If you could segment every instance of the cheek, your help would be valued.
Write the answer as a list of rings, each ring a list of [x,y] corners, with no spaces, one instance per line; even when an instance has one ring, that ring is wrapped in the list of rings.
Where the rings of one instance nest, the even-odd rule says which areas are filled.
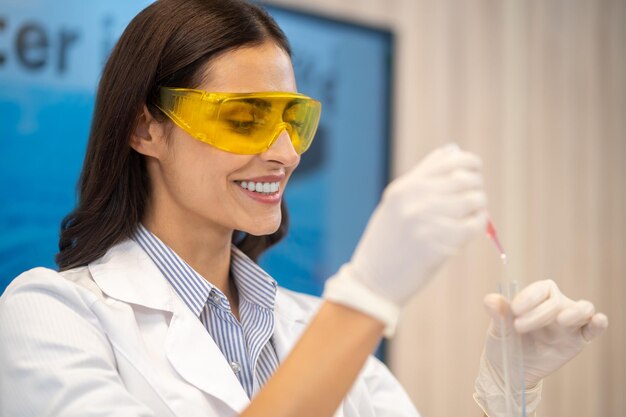
[[[170,161],[171,175],[172,181],[171,186],[176,188],[175,192],[195,206],[199,204],[216,208],[228,200],[227,196],[232,192],[232,173],[249,163],[249,157],[227,153],[200,142],[193,140],[188,146],[176,150]]]
[[[169,164],[170,176],[173,179],[177,186],[185,189],[194,185],[207,181],[207,171],[200,155],[192,152],[178,152],[172,156]]]
[[[164,180],[169,193],[181,206],[196,207],[201,204],[205,204],[209,200],[207,195],[210,194],[210,188],[213,183],[210,162],[205,161],[202,154],[194,151],[185,147],[177,146],[170,151],[172,151],[167,159],[162,166]]]

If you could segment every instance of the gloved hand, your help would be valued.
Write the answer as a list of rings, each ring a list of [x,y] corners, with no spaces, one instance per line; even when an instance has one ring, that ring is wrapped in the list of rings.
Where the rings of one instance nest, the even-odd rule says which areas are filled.
[[[341,268],[337,274],[327,281],[323,295],[325,299],[347,305],[377,318],[386,324],[385,335],[390,336],[394,331],[400,308],[434,273],[443,263],[474,235],[484,230],[487,222],[486,202],[481,171],[481,161],[474,155],[460,150],[456,145],[448,145],[432,152],[414,168],[388,185],[378,206],[373,213],[351,260]]]
[[[501,354],[501,336],[512,331],[522,334],[522,345],[524,377],[526,392],[526,409],[529,414],[535,410],[540,400],[542,379],[558,369],[581,351],[586,344],[604,332],[608,325],[608,319],[604,314],[596,313],[593,304],[585,300],[574,301],[562,294],[557,285],[551,280],[534,282],[519,293],[509,305],[505,298],[498,294],[490,294],[485,297],[484,303],[492,321],[488,333],[477,380],[475,386],[475,399],[489,417],[504,416],[503,385],[503,374]],[[508,322],[499,319],[511,311],[513,320]],[[514,329],[509,328],[511,322]],[[500,323],[504,323],[503,329]]]

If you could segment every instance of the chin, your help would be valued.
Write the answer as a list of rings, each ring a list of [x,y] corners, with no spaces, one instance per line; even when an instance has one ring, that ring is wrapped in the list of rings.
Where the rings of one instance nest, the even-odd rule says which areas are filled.
[[[259,222],[253,225],[245,225],[248,227],[243,227],[237,230],[240,230],[251,235],[257,236],[261,236],[268,235],[272,234],[278,230],[280,226],[280,217],[277,221],[273,221]]]

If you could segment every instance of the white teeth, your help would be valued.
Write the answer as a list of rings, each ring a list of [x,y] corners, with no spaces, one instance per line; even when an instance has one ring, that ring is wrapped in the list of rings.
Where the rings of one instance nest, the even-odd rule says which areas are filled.
[[[257,192],[266,194],[278,192],[279,188],[279,182],[258,182],[246,181],[242,181],[238,184],[244,189]]]

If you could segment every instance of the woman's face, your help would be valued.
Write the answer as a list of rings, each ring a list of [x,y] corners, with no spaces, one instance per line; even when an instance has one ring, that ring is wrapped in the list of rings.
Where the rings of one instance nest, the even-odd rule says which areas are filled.
[[[172,123],[164,130],[169,135],[167,149],[158,159],[149,162],[153,184],[152,215],[169,222],[178,221],[203,229],[207,227],[216,228],[228,232],[239,230],[255,235],[270,234],[277,230],[281,221],[280,203],[289,178],[300,161],[300,156],[295,152],[287,132],[283,131],[267,151],[256,155],[242,155],[226,152],[195,139]],[[203,83],[197,89],[215,92],[254,92],[277,91],[296,92],[296,84],[290,57],[274,43],[268,42],[261,45],[243,48],[225,53],[212,61],[205,71]],[[248,190],[258,183],[269,183],[272,190],[278,185],[278,191],[268,195]],[[243,189],[243,181],[248,188]]]

